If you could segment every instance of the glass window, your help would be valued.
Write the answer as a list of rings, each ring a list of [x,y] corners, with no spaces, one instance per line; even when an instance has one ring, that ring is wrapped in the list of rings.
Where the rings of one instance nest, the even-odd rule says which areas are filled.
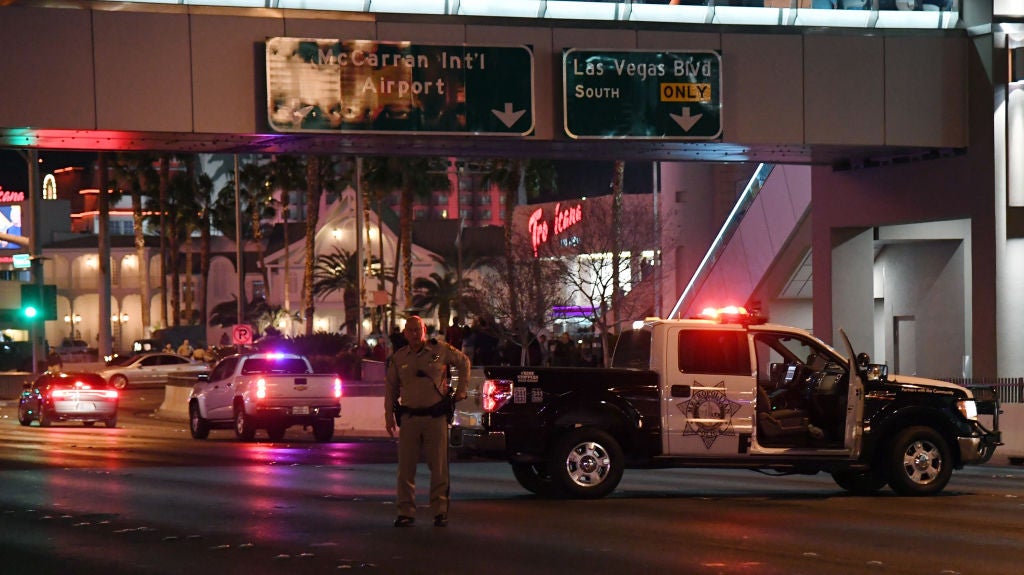
[[[842,363],[842,361],[829,350],[816,341],[795,336],[791,334],[775,333],[758,333],[755,337],[755,351],[758,368],[758,378],[759,384],[767,384],[770,380],[772,364],[791,366],[805,366],[812,371],[821,371],[827,363]]]
[[[613,367],[649,369],[650,364],[652,332],[650,329],[624,331],[617,340],[613,355]]]
[[[723,375],[752,375],[746,332],[729,330],[682,330],[679,335],[678,362],[679,371],[689,373],[701,373]]]
[[[231,375],[234,371],[238,358],[227,358],[218,364],[210,376],[210,381],[215,381],[224,379]]]

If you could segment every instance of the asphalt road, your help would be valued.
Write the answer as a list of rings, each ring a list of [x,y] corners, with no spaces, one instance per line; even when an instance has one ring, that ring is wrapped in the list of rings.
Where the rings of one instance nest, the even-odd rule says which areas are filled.
[[[19,426],[12,403],[0,409],[0,574],[334,573],[339,572],[454,574],[584,573],[777,574],[1018,574],[1024,543],[1024,470],[1018,467],[980,467],[957,472],[943,496],[905,499],[886,491],[874,497],[854,497],[839,490],[827,475],[768,477],[748,471],[706,470],[628,470],[618,491],[599,501],[556,501],[537,498],[519,488],[505,462],[453,461],[453,501],[449,528],[432,528],[427,508],[420,509],[418,525],[408,529],[392,528],[395,446],[388,438],[316,444],[308,433],[292,427],[283,443],[237,443],[231,431],[214,431],[208,441],[191,440],[184,422],[156,419],[146,410],[153,397],[125,397],[118,429],[68,424],[45,428]],[[428,475],[423,465],[418,481],[423,504]]]

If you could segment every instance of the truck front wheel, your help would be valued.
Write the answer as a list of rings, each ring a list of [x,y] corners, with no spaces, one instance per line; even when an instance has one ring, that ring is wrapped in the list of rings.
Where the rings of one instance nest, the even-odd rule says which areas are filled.
[[[567,433],[557,440],[553,448],[549,465],[553,485],[558,493],[563,493],[571,497],[592,499],[606,496],[616,488],[621,479],[624,468],[624,458],[621,448],[613,437],[600,429],[578,428]]]
[[[206,439],[209,435],[210,429],[209,422],[201,416],[197,401],[193,400],[189,405],[189,414],[190,434],[195,439]]]
[[[890,487],[899,494],[913,496],[930,495],[940,492],[947,484],[951,476],[953,464],[949,448],[944,438],[934,429],[924,426],[915,426],[903,430],[896,435],[891,445],[888,466]]]

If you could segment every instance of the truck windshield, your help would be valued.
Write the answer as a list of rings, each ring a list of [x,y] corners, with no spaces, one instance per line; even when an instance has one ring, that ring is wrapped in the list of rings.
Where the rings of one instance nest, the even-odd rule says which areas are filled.
[[[623,368],[650,369],[650,362],[652,333],[650,329],[623,331],[616,343],[613,356],[612,367]]]
[[[307,374],[311,372],[305,361],[300,358],[250,358],[245,361],[241,373],[245,375],[257,373],[292,374]]]

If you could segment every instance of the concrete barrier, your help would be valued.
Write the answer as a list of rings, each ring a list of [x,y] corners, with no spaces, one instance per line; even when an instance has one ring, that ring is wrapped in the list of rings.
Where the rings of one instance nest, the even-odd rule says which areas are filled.
[[[384,426],[384,401],[382,397],[374,397],[342,397],[341,402],[341,417],[336,420],[335,424],[336,436],[378,437],[387,435]],[[165,389],[164,400],[158,410],[158,415],[163,418],[186,421],[188,417],[188,400],[191,386],[167,385]]]
[[[20,396],[23,389],[23,383],[34,380],[34,375],[27,372],[4,372],[0,374],[0,400],[9,400],[16,399]]]

